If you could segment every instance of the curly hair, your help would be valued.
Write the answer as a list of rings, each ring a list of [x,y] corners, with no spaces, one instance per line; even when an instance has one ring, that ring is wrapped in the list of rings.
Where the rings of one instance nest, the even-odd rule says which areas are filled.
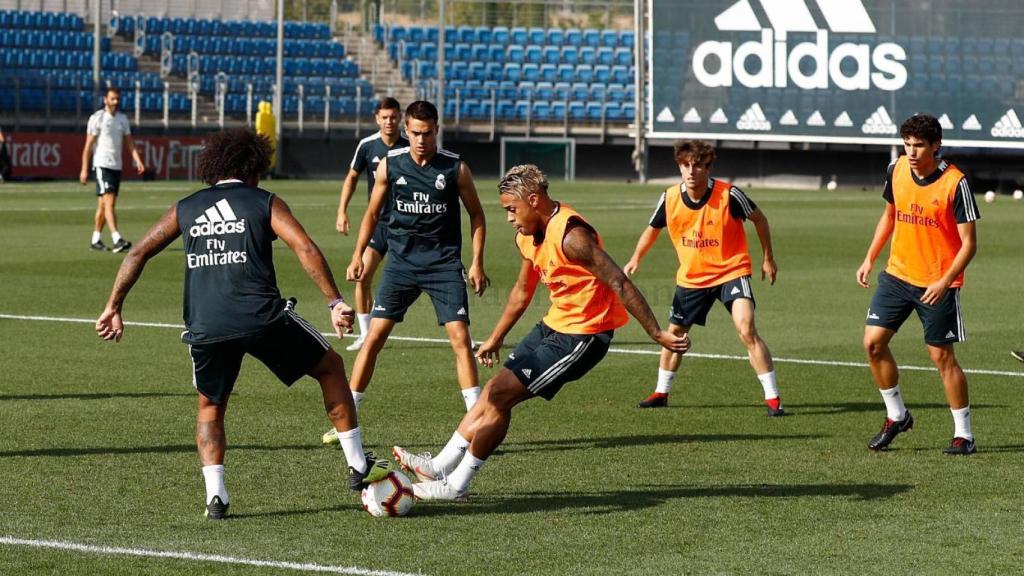
[[[523,199],[531,193],[547,194],[549,183],[545,174],[536,165],[530,164],[512,166],[501,179],[498,185],[499,194],[509,194]]]
[[[197,171],[199,178],[208,184],[212,185],[221,180],[235,178],[247,182],[257,179],[267,171],[271,163],[274,147],[268,137],[248,129],[237,128],[225,130],[215,133],[206,139],[205,147],[199,155]]]
[[[686,160],[690,160],[698,164],[712,164],[716,158],[716,153],[714,147],[701,140],[678,140],[673,143],[674,157],[677,163]]]
[[[928,143],[929,145],[941,142],[942,138],[942,128],[940,123],[935,117],[925,114],[915,114],[904,121],[900,128],[900,134],[901,138],[916,137]]]

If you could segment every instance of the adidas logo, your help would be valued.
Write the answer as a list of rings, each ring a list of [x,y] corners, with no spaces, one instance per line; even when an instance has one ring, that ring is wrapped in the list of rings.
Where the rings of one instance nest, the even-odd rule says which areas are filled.
[[[853,122],[849,115],[846,111],[842,111],[836,118],[832,124],[836,127],[842,127],[846,128],[853,127]]]
[[[683,122],[686,123],[700,124],[702,122],[702,118],[695,108],[691,107],[685,114],[683,118]]]
[[[847,91],[877,89],[896,92],[907,84],[907,51],[897,43],[883,42],[873,46],[846,41],[837,45],[829,40],[829,34],[873,34],[877,32],[872,20],[861,0],[816,0],[815,4],[825,21],[823,26],[819,25],[808,6],[807,0],[758,0],[761,9],[768,19],[768,28],[762,25],[752,5],[752,0],[739,0],[713,19],[716,27],[721,32],[761,32],[761,40],[744,42],[734,49],[733,42],[709,40],[698,45],[693,52],[692,65],[694,77],[706,87],[732,87],[735,81],[748,88],[788,87],[789,83],[806,90],[830,88],[829,79],[836,88]],[[790,47],[786,40],[789,32],[815,33],[815,42],[802,42]],[[845,61],[854,61],[855,69],[844,71],[840,65]],[[813,66],[802,65],[806,61],[812,62]]]
[[[964,131],[979,131],[983,128],[980,123],[975,114],[971,114],[964,122],[961,127]]]
[[[671,123],[675,121],[675,118],[671,111],[669,107],[665,106],[654,119],[658,122]]]
[[[531,378],[532,373],[532,369],[526,368],[525,368],[521,370],[522,374],[527,378]]]
[[[376,164],[378,164],[381,160],[378,156],[374,156],[371,161],[371,163]]]
[[[388,310],[384,307],[378,304],[375,304],[373,308],[374,311],[385,311]]]
[[[710,118],[710,123],[715,124],[727,124],[729,121],[722,108],[717,108],[712,114]]]
[[[820,127],[825,127],[826,123],[820,111],[816,110],[808,117],[806,122],[807,126]]]
[[[407,181],[405,180],[404,176],[400,176],[398,180],[396,180],[395,184],[398,185],[407,185]]]
[[[239,220],[226,199],[221,199],[212,206],[206,209],[203,214],[195,219],[195,224],[189,228],[189,236],[194,237],[229,234],[239,234],[245,232],[245,219]]]
[[[468,314],[467,313],[466,309],[464,307],[460,307],[457,312],[457,316],[458,315],[464,316]]]
[[[865,134],[877,134],[892,135],[896,134],[897,128],[884,106],[879,106],[877,110],[866,120],[862,126],[861,131]]]
[[[734,286],[730,292],[730,295],[735,295],[740,293],[740,290],[736,287]]]
[[[783,126],[798,126],[799,122],[794,113],[791,109],[786,111],[780,119],[779,124]]]
[[[993,137],[1016,138],[1024,138],[1024,126],[1021,122],[1014,109],[1009,109],[991,129],[990,133]]]
[[[869,319],[876,320],[880,319],[878,315],[876,313],[870,312],[869,313],[867,317]]]
[[[736,123],[736,127],[741,130],[767,131],[771,130],[771,124],[766,118],[758,102],[756,102],[747,109]]]
[[[955,335],[953,331],[949,331],[946,335],[945,337],[948,338],[955,338]]]
[[[948,115],[949,114],[942,114],[942,116],[938,119],[941,127],[945,130],[951,130],[955,128],[955,127]]]

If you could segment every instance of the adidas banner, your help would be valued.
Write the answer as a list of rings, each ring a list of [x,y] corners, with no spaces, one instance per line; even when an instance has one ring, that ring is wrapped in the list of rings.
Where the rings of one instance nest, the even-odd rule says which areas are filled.
[[[7,138],[7,148],[11,158],[12,178],[78,179],[81,167],[81,158],[85,140],[84,129],[82,134],[57,134],[14,132],[5,134]],[[183,178],[189,175],[188,168],[203,143],[202,137],[185,136],[179,137],[145,136],[133,136],[136,147],[139,151],[147,170],[157,178]],[[123,170],[122,179],[140,178],[133,166],[130,150],[124,149],[122,161]]]
[[[1024,2],[1009,0],[902,2],[889,0],[652,0],[648,4],[650,86],[647,128],[648,138],[669,139],[688,137],[789,142],[823,142],[888,145],[898,142],[899,123],[910,115],[923,111],[941,119],[945,146],[1024,148],[1024,81],[1024,39],[1018,33],[1024,22]]]

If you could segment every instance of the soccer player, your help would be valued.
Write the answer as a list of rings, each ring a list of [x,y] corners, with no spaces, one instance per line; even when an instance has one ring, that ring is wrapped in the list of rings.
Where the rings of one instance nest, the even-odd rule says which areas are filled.
[[[223,519],[230,503],[224,480],[225,433],[224,416],[244,355],[249,354],[260,360],[288,387],[306,374],[319,381],[327,414],[337,431],[349,468],[349,487],[355,490],[384,477],[387,471],[369,454],[364,454],[356,411],[348,388],[342,359],[315,328],[294,312],[293,302],[283,301],[276,283],[272,244],[279,237],[295,252],[305,270],[329,303],[331,322],[339,338],[351,325],[353,311],[341,297],[325,258],[281,198],[258,187],[260,175],[269,168],[272,149],[269,139],[248,130],[237,129],[213,134],[198,158],[198,174],[209,186],[172,205],[123,261],[105,309],[96,324],[96,332],[106,340],[120,341],[123,334],[122,308],[125,297],[142,273],[145,263],[181,235],[185,250],[184,342],[188,344],[193,367],[192,381],[198,392],[196,440],[206,486],[206,512],[208,519]]]
[[[679,261],[675,293],[670,313],[669,330],[678,335],[687,334],[694,324],[704,326],[709,312],[717,300],[721,301],[729,312],[740,340],[747,348],[749,361],[762,387],[768,415],[774,418],[785,414],[778,391],[772,357],[755,324],[755,303],[751,283],[752,266],[744,226],[745,219],[753,223],[762,248],[761,280],[767,279],[774,286],[777,273],[768,221],[758,206],[740,189],[723,180],[710,178],[711,167],[716,157],[715,149],[702,140],[675,141],[674,155],[682,177],[682,183],[670,187],[663,193],[648,226],[640,236],[633,255],[624,268],[627,275],[635,274],[642,259],[654,244],[662,229],[667,227]],[[637,406],[641,408],[657,408],[667,406],[674,379],[682,358],[669,350],[661,350],[656,390]]]
[[[362,172],[366,172],[368,196],[372,191],[375,181],[375,173],[379,163],[394,149],[408,147],[410,142],[400,133],[401,107],[398,101],[391,97],[385,97],[378,102],[374,115],[379,131],[359,142],[342,188],[336,226],[338,232],[348,236],[350,225],[347,210]],[[388,251],[386,234],[391,208],[391,204],[385,201],[376,227],[368,245],[368,250],[363,251],[363,274],[355,287],[355,307],[359,333],[356,341],[345,349],[356,352],[361,348],[369,328],[372,299],[371,283],[378,266]]]
[[[120,90],[114,87],[108,87],[104,96],[104,108],[94,113],[88,120],[86,138],[82,156],[80,179],[82,185],[87,184],[91,157],[96,179],[97,208],[94,218],[94,229],[90,246],[92,250],[105,251],[109,248],[101,241],[101,233],[105,224],[112,234],[113,252],[121,252],[129,249],[132,244],[121,236],[118,230],[116,218],[116,203],[121,180],[123,146],[126,145],[131,152],[138,174],[144,174],[145,168],[141,157],[134,145],[128,120],[125,114],[119,111]]]
[[[469,303],[466,290],[467,276],[461,261],[462,234],[459,201],[463,203],[470,219],[472,239],[472,261],[468,273],[468,282],[476,294],[482,296],[490,281],[484,271],[485,218],[469,167],[458,155],[437,147],[438,115],[436,107],[426,100],[410,103],[405,112],[405,131],[411,146],[393,150],[379,163],[369,203],[362,221],[356,247],[346,275],[350,281],[360,281],[365,277],[364,255],[379,221],[379,216],[385,201],[392,206],[387,232],[389,258],[378,286],[368,333],[353,366],[351,387],[357,409],[372,377],[377,357],[396,324],[402,321],[407,310],[423,291],[431,298],[439,325],[444,325],[456,359],[457,377],[467,411],[476,402],[480,392],[469,331]]]
[[[964,271],[976,252],[976,224],[979,213],[966,177],[957,167],[937,156],[941,146],[942,130],[937,118],[919,113],[904,121],[900,129],[905,154],[889,165],[883,195],[886,203],[864,260],[856,273],[856,280],[864,288],[870,288],[869,279],[875,259],[892,237],[887,268],[878,275],[878,284],[868,309],[863,343],[873,377],[884,400],[887,416],[881,430],[868,444],[869,450],[885,450],[899,434],[912,428],[914,421],[903,400],[899,385],[899,373],[889,342],[912,312],[916,312],[923,325],[926,348],[940,375],[954,421],[954,437],[944,453],[954,455],[968,455],[977,451],[972,431],[967,381],[956,358],[953,345],[966,339],[960,300],[960,289],[964,280]]]
[[[478,403],[466,414],[446,446],[436,457],[414,454],[397,445],[392,449],[397,460],[422,482],[412,485],[417,498],[427,500],[459,500],[467,498],[470,481],[506,436],[513,406],[537,396],[550,401],[565,384],[583,377],[606,355],[615,330],[628,322],[627,310],[638,320],[651,339],[675,353],[684,353],[689,347],[688,337],[662,330],[641,293],[605,251],[596,230],[574,209],[549,197],[547,178],[535,165],[512,167],[499,182],[500,202],[517,234],[515,240],[521,255],[520,272],[500,319],[487,340],[479,346],[476,356],[482,365],[494,366],[505,337],[529,306],[540,281],[550,290],[551,307],[544,318],[515,349],[498,373],[488,382]]]

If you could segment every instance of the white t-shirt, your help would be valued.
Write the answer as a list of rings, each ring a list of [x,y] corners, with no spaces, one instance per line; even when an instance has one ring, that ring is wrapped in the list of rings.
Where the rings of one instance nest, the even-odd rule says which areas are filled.
[[[122,170],[122,154],[124,137],[131,134],[129,122],[125,114],[118,112],[112,116],[104,108],[94,113],[89,119],[87,127],[87,135],[97,136],[93,159],[93,166],[116,170]]]

